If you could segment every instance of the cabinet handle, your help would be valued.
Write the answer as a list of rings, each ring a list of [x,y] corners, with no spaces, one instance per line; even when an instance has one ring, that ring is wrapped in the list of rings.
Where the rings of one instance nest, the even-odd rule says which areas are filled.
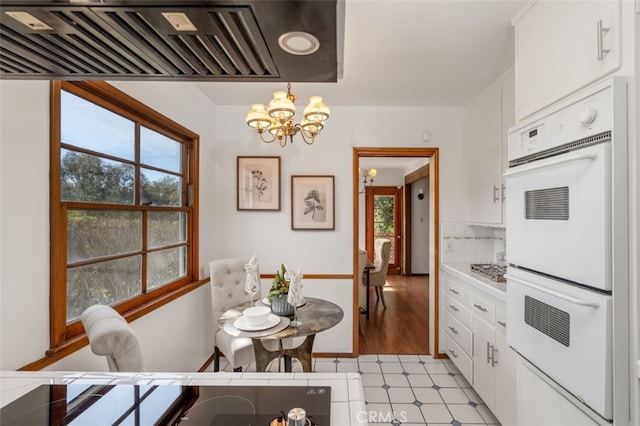
[[[498,185],[493,185],[493,203],[496,203],[500,201],[499,194],[499,189]]]
[[[508,327],[507,326],[506,322],[500,321],[498,321],[496,322],[504,328]]]
[[[494,347],[492,349],[492,356],[491,363],[491,367],[495,367],[498,363],[497,355],[498,355],[499,350]]]
[[[459,310],[456,306],[452,305],[449,305],[449,306],[453,311],[458,312],[459,312]]]
[[[449,291],[456,295],[459,295],[459,292],[457,290],[453,289],[449,289]]]
[[[455,335],[459,334],[457,330],[454,328],[450,326],[448,328],[450,329],[452,333],[457,334]]]
[[[448,351],[454,358],[458,358],[458,355],[456,354],[454,350],[449,349]]]
[[[484,308],[483,306],[478,304],[476,304],[472,305],[482,312],[488,312],[488,309]]]
[[[487,361],[485,362],[490,363],[492,360],[492,345],[489,344],[491,343],[487,341],[487,346],[486,353]]]
[[[506,187],[503,183],[501,186],[502,194],[502,202],[505,202],[506,198]]]
[[[609,49],[603,49],[603,41],[604,35],[611,29],[603,26],[602,20],[597,20],[597,49],[598,61],[602,61],[604,58],[610,51]]]

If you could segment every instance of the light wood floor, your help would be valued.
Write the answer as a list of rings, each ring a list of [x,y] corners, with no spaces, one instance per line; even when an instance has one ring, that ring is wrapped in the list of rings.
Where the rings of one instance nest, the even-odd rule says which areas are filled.
[[[385,309],[380,300],[376,298],[374,289],[370,288],[370,317],[367,321],[365,316],[361,314],[361,322],[364,335],[360,335],[359,354],[427,354],[429,337],[428,293],[429,279],[428,275],[414,276],[387,275],[387,283],[384,287]]]

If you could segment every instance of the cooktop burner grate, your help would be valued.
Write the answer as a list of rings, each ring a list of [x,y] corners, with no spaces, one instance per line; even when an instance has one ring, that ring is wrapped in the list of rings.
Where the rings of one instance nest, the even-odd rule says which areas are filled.
[[[471,264],[471,271],[481,275],[491,280],[498,282],[506,282],[504,275],[506,272],[506,266],[495,264]]]

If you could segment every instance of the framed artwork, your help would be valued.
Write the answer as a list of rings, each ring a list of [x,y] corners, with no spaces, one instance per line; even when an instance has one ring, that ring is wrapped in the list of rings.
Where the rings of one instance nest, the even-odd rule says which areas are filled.
[[[291,178],[292,195],[291,200],[292,230],[335,230],[335,210],[334,203],[335,199],[334,188],[334,176],[327,175],[311,176],[293,175]]]
[[[278,211],[281,209],[280,200],[280,157],[274,156],[251,157],[243,156],[237,156],[237,210],[263,210]]]

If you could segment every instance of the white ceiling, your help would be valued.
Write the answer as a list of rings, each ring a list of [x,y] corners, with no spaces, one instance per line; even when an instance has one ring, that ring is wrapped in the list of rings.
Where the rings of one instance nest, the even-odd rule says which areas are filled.
[[[510,21],[527,2],[512,0],[344,0],[345,11],[343,77],[336,83],[292,83],[292,92],[298,96],[298,106],[303,107],[310,95],[322,95],[328,106],[464,106],[483,89],[512,66],[514,59],[514,36]],[[285,83],[199,82],[194,84],[218,105],[249,105],[253,103],[267,103],[273,90],[286,90]]]

